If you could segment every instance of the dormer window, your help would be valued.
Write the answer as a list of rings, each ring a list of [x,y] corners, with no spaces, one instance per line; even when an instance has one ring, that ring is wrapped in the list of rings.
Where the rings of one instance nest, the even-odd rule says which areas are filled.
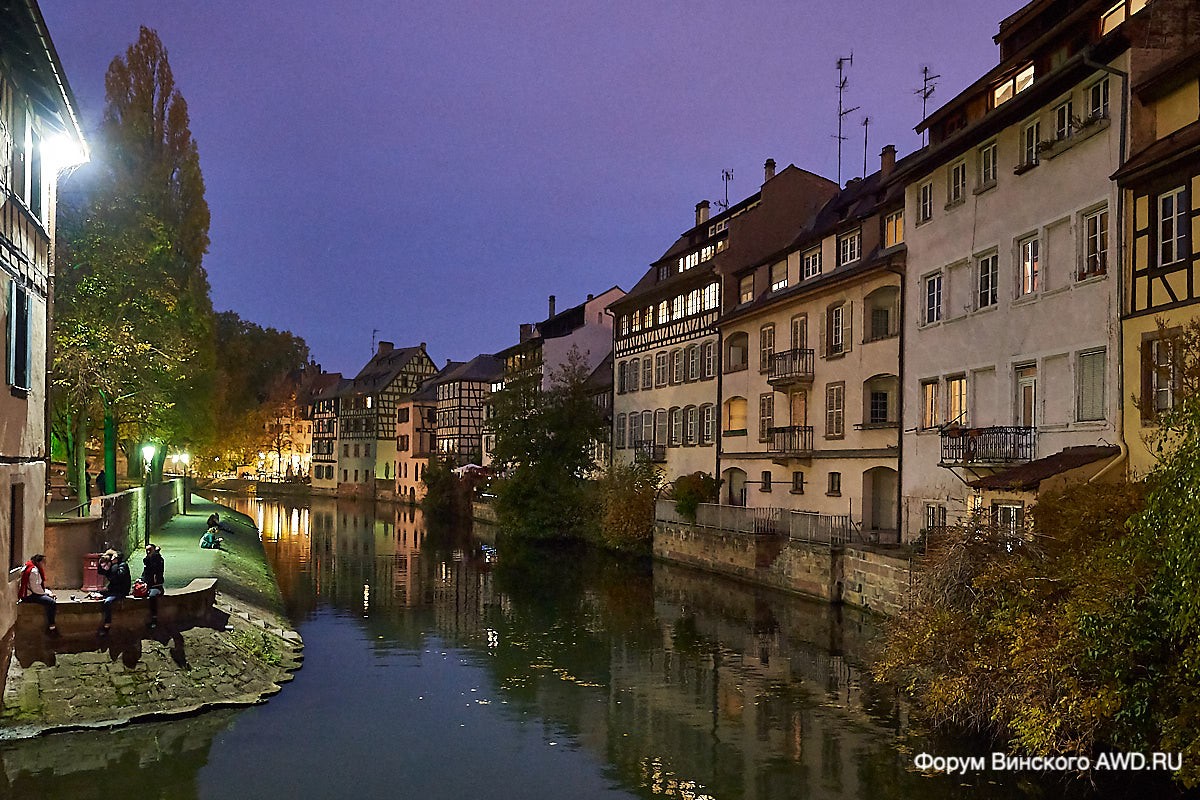
[[[1106,35],[1124,23],[1128,17],[1139,12],[1145,7],[1147,0],[1121,0],[1109,8],[1101,17],[1100,24],[1100,31],[1102,36]]]
[[[861,230],[854,231],[840,236],[838,240],[838,266],[844,266],[860,259],[861,257]]]
[[[1029,64],[1011,77],[996,85],[993,90],[993,107],[997,107],[1011,99],[1017,94],[1028,88],[1033,84],[1035,69],[1033,64]]]
[[[753,275],[751,274],[741,278],[739,282],[739,303],[746,303],[754,300],[754,284]]]

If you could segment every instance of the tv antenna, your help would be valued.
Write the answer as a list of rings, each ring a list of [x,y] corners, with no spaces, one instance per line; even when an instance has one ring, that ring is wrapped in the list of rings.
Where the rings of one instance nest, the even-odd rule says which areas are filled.
[[[849,114],[859,109],[858,105],[848,109],[844,108],[844,93],[848,84],[848,80],[845,76],[845,67],[853,65],[853,55],[852,51],[848,57],[841,57],[837,59],[837,69],[839,74],[838,85],[838,120],[837,145],[837,178],[839,186],[841,185],[842,144],[845,139],[843,135],[843,119]]]
[[[913,92],[922,98],[922,121],[926,120],[927,112],[927,104],[929,99],[934,93],[936,89],[936,85],[935,80],[941,77],[940,74],[936,75],[931,75],[929,66],[925,64],[922,68],[922,76],[923,80],[921,88]],[[927,144],[928,130],[922,130],[922,145]]]
[[[381,331],[378,329],[372,329],[372,337],[371,352],[371,356],[374,357],[376,351],[377,343],[377,334]]]
[[[722,211],[728,210],[729,206],[729,185],[732,181],[734,177],[734,172],[732,168],[727,169],[722,169],[722,180],[724,183],[724,201],[715,201]]]
[[[862,176],[864,180],[867,175],[868,165],[868,134],[871,121],[869,116],[864,116],[861,123],[863,130],[864,141],[863,160],[863,171]]]

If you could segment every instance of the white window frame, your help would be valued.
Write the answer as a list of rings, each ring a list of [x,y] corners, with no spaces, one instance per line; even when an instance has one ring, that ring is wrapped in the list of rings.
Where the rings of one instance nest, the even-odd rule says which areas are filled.
[[[1084,214],[1081,227],[1084,238],[1083,261],[1080,278],[1106,274],[1108,263],[1108,208],[1104,207],[1088,213]]]
[[[941,272],[936,272],[925,277],[923,283],[923,320],[926,325],[940,322],[943,317],[943,304],[944,300],[943,287],[943,276]]]
[[[884,240],[885,248],[889,248],[904,242],[904,212],[902,209],[891,213],[885,217],[884,228]]]
[[[966,195],[967,169],[965,158],[950,165],[947,172],[947,205],[954,205],[964,200]]]
[[[1074,133],[1073,102],[1069,97],[1067,100],[1055,107],[1053,114],[1055,129],[1055,139],[1060,141],[1068,138]]]
[[[1106,411],[1106,374],[1107,352],[1106,347],[1080,352],[1077,357],[1076,382],[1076,422],[1104,421]]]
[[[991,308],[998,304],[998,254],[991,253],[976,258],[977,285],[976,300],[976,309]]]
[[[802,279],[807,280],[821,275],[822,266],[821,251],[820,247],[816,247],[804,252],[802,259]]]
[[[1104,77],[1090,85],[1086,91],[1087,104],[1089,119],[1094,120],[1109,118],[1110,99],[1109,82],[1108,77]]]
[[[1035,235],[1017,241],[1018,266],[1020,270],[1018,288],[1020,296],[1029,296],[1035,294],[1040,290],[1043,278],[1042,274],[1040,254],[1040,239]]]
[[[931,221],[933,213],[933,183],[931,180],[923,183],[918,187],[917,210],[917,223],[920,224]]]
[[[838,263],[839,267],[848,265],[857,261],[862,257],[861,233],[861,229],[860,229],[838,236]]]
[[[770,269],[770,290],[773,292],[781,290],[788,287],[787,261],[783,260],[771,265]],[[783,272],[780,276],[779,271]]]
[[[1187,235],[1189,224],[1189,210],[1187,199],[1187,188],[1186,184],[1159,195],[1156,202],[1158,217],[1158,264],[1160,268],[1177,264],[1188,256]],[[1169,215],[1163,211],[1166,200],[1171,200],[1172,209]]]
[[[1040,136],[1040,120],[1034,120],[1021,128],[1021,142],[1022,166],[1033,166],[1039,164]]]
[[[993,141],[984,145],[978,149],[979,179],[981,187],[989,186],[997,182],[998,170],[998,145]]]

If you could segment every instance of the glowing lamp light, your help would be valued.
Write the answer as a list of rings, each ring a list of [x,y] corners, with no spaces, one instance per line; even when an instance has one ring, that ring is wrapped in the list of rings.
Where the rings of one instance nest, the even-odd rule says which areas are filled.
[[[47,164],[52,171],[59,171],[78,166],[89,161],[89,156],[82,142],[64,133],[58,133],[43,139],[41,143],[41,152],[43,163]]]
[[[186,453],[178,455],[179,460],[183,462],[185,466],[190,464],[190,454]]]
[[[154,459],[157,449],[154,444],[143,445],[142,452],[144,462],[148,465]]]

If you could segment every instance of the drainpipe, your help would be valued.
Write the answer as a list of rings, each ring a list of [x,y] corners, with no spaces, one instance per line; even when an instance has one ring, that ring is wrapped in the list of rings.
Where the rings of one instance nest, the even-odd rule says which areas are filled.
[[[1089,479],[1089,483],[1096,482],[1116,467],[1127,460],[1129,451],[1125,441],[1123,404],[1125,376],[1124,371],[1124,332],[1122,319],[1124,315],[1125,220],[1124,215],[1124,191],[1117,186],[1116,213],[1118,223],[1116,234],[1117,265],[1116,288],[1118,297],[1117,360],[1117,414],[1115,423],[1117,443],[1120,453],[1111,462]],[[1129,107],[1131,103],[1129,84],[1129,73],[1107,65],[1097,63],[1086,57],[1082,63],[1092,68],[1116,76],[1121,81],[1121,115],[1119,135],[1118,169],[1125,164],[1127,147]]]
[[[896,522],[898,543],[902,543],[906,520],[903,504],[903,450],[904,422],[905,352],[905,311],[906,269],[898,268],[890,260],[886,270],[898,275],[900,282],[899,292],[898,349],[898,418],[900,422],[898,441],[897,464],[897,489]]]

